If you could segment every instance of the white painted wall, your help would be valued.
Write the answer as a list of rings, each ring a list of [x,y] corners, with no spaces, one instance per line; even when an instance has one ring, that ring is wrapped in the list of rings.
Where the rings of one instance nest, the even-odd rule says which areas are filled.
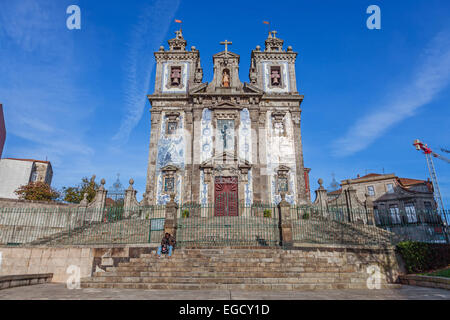
[[[32,170],[33,162],[29,161],[22,161],[7,159],[0,159],[0,198],[18,199],[18,196],[13,192],[21,186],[28,184]]]

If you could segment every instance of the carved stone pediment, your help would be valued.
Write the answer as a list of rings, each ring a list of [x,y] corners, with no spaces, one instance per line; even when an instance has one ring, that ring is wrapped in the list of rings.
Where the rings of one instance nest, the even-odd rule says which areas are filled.
[[[176,166],[172,165],[168,165],[166,166],[162,168],[161,167],[161,171],[167,173],[171,172],[175,172],[179,170],[180,169]]]
[[[230,100],[227,100],[223,101],[223,100],[215,103],[209,107],[210,110],[227,109],[234,109],[241,110],[244,108],[235,102]]]
[[[246,160],[240,158],[233,154],[227,152],[223,152],[223,153],[212,158],[204,162],[200,165],[200,169],[204,171],[205,177],[205,182],[210,182],[212,176],[240,176],[242,181],[247,181],[247,173],[252,167],[250,163]]]

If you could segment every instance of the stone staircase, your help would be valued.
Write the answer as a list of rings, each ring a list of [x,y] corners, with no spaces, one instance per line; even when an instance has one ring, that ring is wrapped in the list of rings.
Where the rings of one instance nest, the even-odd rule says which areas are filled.
[[[367,280],[369,276],[367,272],[367,266],[375,264],[379,265],[385,256],[374,254],[353,253],[342,250],[297,249],[289,250],[267,248],[241,249],[224,248],[198,249],[183,249],[175,249],[172,257],[157,258],[155,251],[150,254],[143,254],[138,258],[133,258],[128,262],[121,263],[116,267],[107,267],[106,272],[95,272],[91,278],[83,278],[81,284],[83,288],[159,289],[184,290],[247,290],[254,291],[277,290],[361,289],[368,289]],[[398,286],[389,282],[387,275],[381,275],[380,288],[390,288]]]

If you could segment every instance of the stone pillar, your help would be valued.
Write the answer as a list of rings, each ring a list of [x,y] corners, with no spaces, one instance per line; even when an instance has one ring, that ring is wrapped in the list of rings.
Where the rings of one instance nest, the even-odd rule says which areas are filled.
[[[89,205],[89,209],[94,209],[92,213],[92,215],[90,221],[94,222],[101,222],[103,217],[104,210],[106,206],[106,203],[107,191],[104,186],[106,182],[103,178],[101,181],[101,185],[97,191],[94,199]]]
[[[357,207],[357,203],[353,203],[356,201],[356,191],[351,185],[348,189],[344,190],[344,194],[345,196],[349,222],[355,222],[354,209],[358,208]]]
[[[197,109],[199,108],[193,110],[193,115],[192,150],[191,184],[192,196],[191,194],[192,202],[196,203],[200,203],[200,166],[201,162],[202,142],[202,134],[201,129],[202,115],[203,109]]]
[[[259,189],[260,195],[260,200],[263,202],[271,202],[271,195],[270,174],[267,168],[267,143],[266,121],[267,113],[265,110],[261,110],[259,114],[258,133],[258,160],[260,168],[259,181],[259,186],[257,190]],[[254,193],[256,192],[254,188]]]
[[[285,197],[285,193],[282,193],[281,195],[282,201],[278,204],[279,212],[280,239],[281,245],[284,247],[292,247],[293,245],[292,223],[290,213],[291,205],[286,201]]]
[[[148,168],[147,176],[145,197],[143,200],[143,205],[152,205],[156,204],[156,189],[157,185],[156,174],[156,167],[158,148],[158,143],[160,134],[160,130],[161,112],[156,110],[151,112],[151,128],[149,149]]]
[[[124,217],[127,218],[139,212],[138,207],[140,206],[139,205],[136,198],[137,191],[133,189],[134,180],[130,178],[129,182],[129,186],[127,190],[125,190],[124,207]]]
[[[176,240],[177,219],[178,204],[174,201],[175,197],[175,194],[171,194],[170,197],[171,197],[170,201],[166,204],[165,209],[165,217],[164,232],[166,233],[170,233]]]
[[[367,219],[366,223],[369,225],[375,225],[374,210],[373,206],[373,202],[370,196],[366,194],[365,209],[367,217]]]
[[[251,135],[252,153],[251,157],[252,161],[252,177],[253,201],[254,203],[261,202],[262,199],[261,194],[261,171],[260,169],[261,163],[259,155],[259,109],[250,109],[251,129]]]
[[[319,188],[315,191],[316,195],[316,198],[315,203],[318,207],[320,209],[322,217],[323,216],[328,216],[328,211],[327,213],[328,208],[327,201],[327,191],[323,186],[323,179],[320,178],[318,181],[319,185]]]
[[[293,128],[294,141],[294,145],[296,164],[296,171],[297,175],[296,179],[297,189],[297,204],[305,204],[309,203],[308,198],[306,191],[306,185],[304,171],[304,165],[302,145],[301,134],[301,111],[299,110],[297,111],[291,111],[292,122]]]

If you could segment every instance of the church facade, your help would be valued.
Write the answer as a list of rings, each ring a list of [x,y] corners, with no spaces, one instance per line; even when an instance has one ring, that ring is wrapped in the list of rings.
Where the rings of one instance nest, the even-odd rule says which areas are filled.
[[[156,64],[155,91],[148,98],[151,104],[151,131],[147,178],[144,205],[161,205],[168,202],[172,193],[177,203],[192,203],[204,205],[212,203],[227,203],[230,215],[238,215],[234,207],[259,203],[278,203],[281,199],[281,194],[285,194],[287,202],[306,205],[309,201],[308,175],[309,169],[304,168],[300,125],[302,96],[298,93],[295,72],[296,54],[290,46],[285,50],[283,46],[284,41],[276,37],[276,31],[270,32],[263,51],[258,45],[251,53],[251,64],[248,84],[239,80],[239,68],[240,56],[228,50],[232,42],[224,41],[225,50],[213,56],[214,76],[210,83],[204,82],[199,51],[193,46],[187,51],[187,43],[180,30],[176,32],[176,37],[168,41],[168,51],[162,45],[159,51],[155,52]]]

